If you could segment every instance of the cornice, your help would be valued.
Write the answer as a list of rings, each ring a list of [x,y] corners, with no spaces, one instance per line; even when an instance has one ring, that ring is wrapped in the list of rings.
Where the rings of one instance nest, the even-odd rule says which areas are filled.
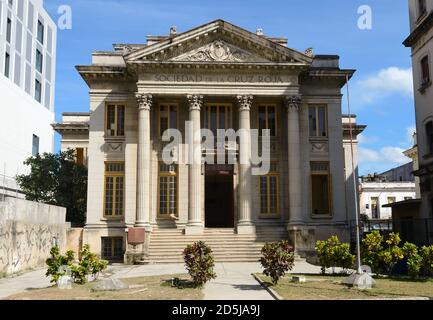
[[[90,85],[91,81],[96,80],[114,80],[129,81],[134,82],[135,80],[133,76],[129,73],[127,67],[117,66],[108,66],[93,65],[89,66],[76,66],[76,69],[88,85]]]
[[[248,70],[255,71],[260,70],[289,71],[291,70],[300,72],[309,69],[308,65],[300,63],[265,63],[263,62],[259,63],[249,62],[241,63],[237,62],[233,63],[227,62],[189,62],[163,61],[159,62],[155,61],[142,61],[127,65],[132,72],[138,72],[146,70],[165,69],[203,70]]]
[[[433,26],[433,10],[412,32],[409,36],[409,37],[404,40],[403,45],[407,47],[413,47],[423,34],[427,33]]]
[[[356,136],[357,136],[363,132],[367,127],[368,126],[364,125],[352,124],[352,133]],[[346,135],[350,135],[350,125],[348,124],[343,124],[343,134]]]
[[[55,123],[57,124],[52,124],[53,129],[57,132],[61,134],[61,133],[70,132],[82,132],[84,133],[89,132],[89,124],[87,123],[69,123],[65,124],[59,123]]]

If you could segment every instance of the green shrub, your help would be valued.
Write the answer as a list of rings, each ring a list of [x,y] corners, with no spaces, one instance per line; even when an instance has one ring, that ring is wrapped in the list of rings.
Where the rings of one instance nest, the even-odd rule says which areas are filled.
[[[414,244],[407,242],[406,242],[403,247],[402,249],[405,257],[407,266],[408,274],[410,277],[415,278],[419,276],[422,265],[423,259],[421,255],[419,253],[418,247]]]
[[[324,274],[327,268],[331,268],[339,267],[344,269],[344,270],[348,269],[353,268],[355,261],[355,256],[350,253],[350,245],[347,243],[341,243],[337,236],[333,236],[325,241],[317,241],[316,244],[315,249],[318,255],[319,261],[321,268],[322,273]]]
[[[100,259],[96,254],[91,252],[90,250],[90,246],[88,245],[84,245],[83,249],[81,252],[81,259],[79,263],[80,266],[85,270],[87,274],[96,277],[98,276],[100,272],[106,269],[108,265],[108,261]]]
[[[74,251],[67,251],[65,255],[61,255],[58,247],[56,246],[51,249],[51,258],[47,259],[46,262],[48,269],[46,275],[51,277],[51,282],[56,283],[61,276],[65,275],[65,273],[60,272],[60,266],[68,266],[71,271],[71,276],[76,284],[85,284],[87,281],[87,276],[92,275],[96,278],[98,274],[106,268],[108,264],[108,261],[99,259],[96,254],[90,252],[90,246],[85,244],[81,253],[81,258],[76,264],[75,262]]]
[[[318,256],[319,262],[320,267],[321,265],[321,271],[324,275],[326,273],[326,269],[332,267],[333,263],[331,255],[329,253],[328,245],[328,241],[317,241],[316,243],[315,250]]]
[[[264,270],[264,274],[272,279],[273,284],[277,284],[280,278],[284,276],[287,271],[292,270],[294,263],[294,253],[293,248],[289,245],[288,241],[280,241],[282,242],[268,243],[265,244],[261,251],[262,256],[260,260],[262,266]]]
[[[426,274],[427,275],[433,275],[433,246],[428,246],[430,247],[424,246],[420,249],[420,254],[423,260],[423,267]]]
[[[363,264],[371,267],[372,271],[378,274],[380,271],[381,261],[380,254],[384,248],[382,246],[383,238],[379,231],[374,231],[368,234],[362,241],[361,250],[361,259]]]
[[[336,262],[336,266],[341,268],[344,270],[350,269],[354,267],[356,256],[350,253],[350,244],[348,243],[341,243],[340,246],[335,247],[334,249],[334,253]]]
[[[214,266],[214,260],[211,248],[201,241],[199,241],[187,246],[183,252],[184,257],[185,265],[196,287],[201,287],[207,282],[217,277],[213,270]]]
[[[400,237],[398,233],[391,233],[386,241],[387,246],[384,250],[379,253],[380,262],[384,269],[388,274],[391,274],[395,266],[399,261],[404,259],[404,253],[402,249],[399,245],[401,241]]]
[[[81,284],[81,285],[87,283],[87,276],[88,274],[86,268],[85,268],[79,264],[75,264],[71,266],[71,275],[73,279],[74,283]]]
[[[100,272],[106,269],[108,265],[108,261],[100,259],[96,254],[90,251],[90,246],[86,244],[83,248],[80,254],[81,258],[78,264],[72,266],[71,270],[73,279],[75,283],[81,284],[85,284],[87,281],[87,276],[92,274],[96,279]]]
[[[63,266],[67,266],[72,267],[75,259],[74,252],[70,250],[65,253],[65,255],[60,255],[60,250],[58,246],[51,247],[50,253],[51,257],[46,260],[46,263],[48,267],[46,274],[47,277],[51,275],[51,283],[55,283],[66,273],[59,270]]]

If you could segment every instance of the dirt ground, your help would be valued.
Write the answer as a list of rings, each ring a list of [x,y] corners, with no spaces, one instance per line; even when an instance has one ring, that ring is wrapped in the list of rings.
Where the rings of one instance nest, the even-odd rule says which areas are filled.
[[[72,290],[61,290],[54,286],[49,288],[32,290],[7,297],[5,300],[199,300],[203,298],[202,290],[197,288],[192,288],[188,280],[190,278],[186,275],[174,275],[170,276],[155,276],[121,279],[125,283],[129,285],[129,289],[119,291],[93,292],[92,289],[96,282],[79,285],[74,284]],[[178,278],[182,279],[186,286],[182,289],[171,286],[171,278]]]

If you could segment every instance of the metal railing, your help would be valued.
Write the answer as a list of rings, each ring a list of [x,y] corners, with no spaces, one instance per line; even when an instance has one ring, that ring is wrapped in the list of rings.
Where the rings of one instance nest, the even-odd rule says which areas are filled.
[[[407,241],[419,245],[433,245],[433,218],[428,218],[424,219],[400,219],[374,220],[362,221],[360,224],[361,237],[365,237],[365,235],[374,231],[379,231],[381,234],[386,235],[392,232],[399,233],[403,243]],[[355,221],[350,221],[351,238],[351,242],[355,242],[355,236],[356,232]]]

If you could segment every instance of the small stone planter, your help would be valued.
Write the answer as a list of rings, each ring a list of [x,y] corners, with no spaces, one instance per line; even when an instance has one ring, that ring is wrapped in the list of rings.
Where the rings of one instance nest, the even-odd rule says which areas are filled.
[[[65,276],[61,276],[59,280],[57,282],[57,287],[61,290],[67,290],[72,289],[72,280],[71,276],[67,275],[63,275]]]

